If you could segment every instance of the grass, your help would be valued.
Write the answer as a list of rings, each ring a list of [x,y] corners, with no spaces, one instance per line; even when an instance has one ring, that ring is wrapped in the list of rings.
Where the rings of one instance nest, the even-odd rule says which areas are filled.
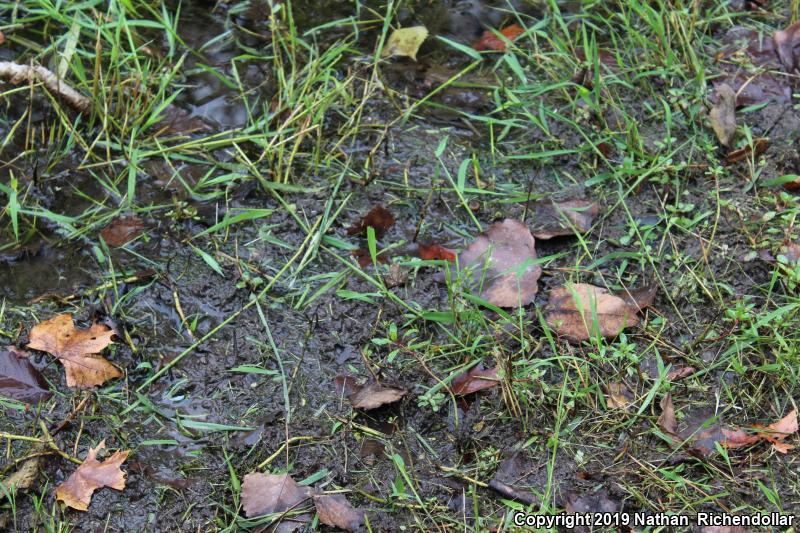
[[[476,53],[467,37],[447,33],[447,19],[419,2],[333,4],[234,2],[210,8],[149,2],[0,2],[5,58],[45,65],[93,101],[90,111],[78,115],[55,96],[31,85],[0,85],[0,258],[9,281],[0,315],[3,344],[21,343],[32,325],[60,312],[74,312],[85,324],[97,316],[111,316],[122,331],[110,357],[127,375],[92,392],[72,423],[54,437],[62,457],[48,457],[36,484],[3,503],[11,528],[66,532],[92,527],[142,529],[152,522],[175,530],[254,530],[275,518],[246,519],[241,509],[241,479],[253,470],[290,473],[300,483],[338,494],[367,509],[369,530],[484,531],[510,527],[514,509],[553,514],[564,509],[570,493],[607,495],[626,510],[694,515],[701,509],[736,513],[794,511],[800,487],[795,454],[780,455],[763,446],[699,457],[671,445],[657,423],[662,396],[672,393],[682,425],[715,417],[740,427],[772,422],[797,407],[800,266],[781,247],[797,241],[798,198],[780,187],[783,175],[796,173],[794,107],[772,103],[738,110],[738,148],[770,136],[769,151],[728,166],[706,119],[723,34],[736,24],[770,33],[796,20],[800,4],[773,2],[757,12],[736,11],[729,3],[584,1],[578,13],[546,1],[536,15],[503,5],[504,19],[527,28],[505,53]],[[397,257],[382,265],[380,251],[401,249],[408,241],[462,243],[504,216],[530,221],[527,200],[586,196],[603,207],[591,232],[537,245],[543,276],[535,305],[500,311],[471,293],[462,274],[446,262]],[[556,335],[543,318],[548,292],[568,280],[620,290],[654,282],[660,288],[657,304],[620,337],[570,344]],[[66,389],[58,363],[38,356],[55,397],[36,408],[3,397],[0,429],[24,439],[7,438],[5,476],[19,459],[81,403],[81,392]],[[58,507],[51,493],[88,449],[105,437],[112,448],[133,449],[126,491],[99,491],[86,516]],[[410,389],[399,407],[357,413],[333,393],[332,379],[345,371]],[[380,59],[381,47],[393,28],[424,22],[433,34],[420,53],[423,71],[404,61]],[[501,385],[468,403],[452,394],[450,383],[479,362],[500,367]],[[351,238],[342,230],[380,201],[400,220],[385,238]],[[98,233],[116,218],[133,214],[147,222],[145,234],[121,248],[109,248]],[[174,110],[222,102],[237,112],[215,113],[211,128],[186,132]],[[499,496],[488,487],[496,476],[533,496],[530,506]],[[611,408],[605,390],[619,381],[627,383],[633,395],[628,409]],[[695,367],[695,374],[675,384],[665,376],[680,364]],[[351,254],[366,248],[373,263],[362,269]],[[407,275],[406,283],[392,287],[389,266]]]

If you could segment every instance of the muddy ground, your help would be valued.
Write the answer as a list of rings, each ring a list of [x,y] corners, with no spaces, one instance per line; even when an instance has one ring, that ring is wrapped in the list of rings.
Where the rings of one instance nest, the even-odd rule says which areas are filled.
[[[239,496],[230,471],[240,479],[279,449],[287,437],[303,437],[268,465],[302,480],[322,470],[325,488],[346,488],[349,501],[366,509],[373,531],[456,529],[497,530],[510,506],[498,493],[470,482],[498,479],[556,507],[598,494],[627,511],[686,510],[670,484],[645,482],[653,468],[665,466],[683,479],[699,480],[698,491],[715,497],[691,509],[774,509],[766,495],[741,482],[751,467],[739,460],[725,467],[670,448],[652,432],[660,410],[656,400],[639,416],[625,417],[600,406],[600,381],[625,379],[637,397],[646,397],[658,372],[653,350],[621,377],[586,346],[545,342],[539,315],[550,289],[572,278],[580,261],[582,281],[600,284],[623,269],[631,286],[654,282],[661,287],[646,326],[626,333],[638,351],[655,342],[664,360],[709,369],[674,393],[693,411],[711,410],[723,385],[762,395],[749,377],[712,364],[728,347],[718,309],[681,265],[708,262],[699,272],[729,287],[728,302],[756,292],[773,278],[773,265],[761,259],[742,261],[754,248],[740,227],[760,214],[745,164],[713,177],[702,167],[707,147],[692,147],[674,154],[675,170],[681,174],[688,215],[718,210],[713,188],[730,206],[717,217],[711,256],[692,232],[672,232],[667,246],[658,236],[670,222],[663,206],[673,200],[669,182],[645,179],[620,208],[617,186],[598,178],[624,161],[602,162],[595,154],[565,155],[532,162],[495,158],[482,128],[433,109],[389,129],[363,169],[381,131],[365,129],[348,149],[351,172],[337,185],[338,172],[329,168],[298,168],[294,184],[307,190],[280,193],[301,219],[310,222],[347,202],[328,235],[362,247],[366,243],[345,230],[376,203],[390,206],[398,221],[380,241],[385,245],[412,239],[424,212],[424,240],[460,247],[477,231],[443,180],[435,152],[443,136],[450,136],[443,160],[454,176],[462,160],[474,153],[491,188],[518,196],[588,198],[607,208],[583,245],[571,237],[536,243],[539,257],[548,257],[536,302],[520,314],[526,337],[504,333],[499,317],[495,331],[464,323],[442,325],[415,319],[355,272],[350,254],[326,244],[298,275],[282,276],[262,302],[263,319],[252,305],[143,391],[136,391],[151,375],[248,303],[258,289],[245,284],[235,260],[249,268],[251,276],[270,280],[304,243],[307,234],[274,195],[247,179],[230,189],[226,199],[207,203],[184,195],[174,183],[165,186],[156,166],[139,182],[141,203],[173,206],[138,215],[145,221],[144,237],[109,254],[115,270],[131,278],[110,288],[108,263],[97,258],[97,227],[66,241],[57,226],[45,220],[22,249],[7,248],[0,258],[3,343],[24,346],[31,326],[57,313],[72,312],[82,327],[101,319],[128,335],[114,344],[109,359],[125,371],[124,378],[89,393],[66,388],[61,366],[45,353],[32,356],[56,396],[38,408],[3,409],[0,430],[27,435],[37,435],[40,420],[53,429],[89,394],[78,418],[54,436],[59,448],[82,458],[87,446],[104,438],[109,448],[131,449],[125,491],[98,490],[87,513],[57,509],[51,491],[73,471],[74,464],[48,456],[35,488],[15,501],[16,530],[58,530],[38,508],[51,509],[56,520],[70,521],[76,531],[208,531],[232,526]],[[389,323],[432,345],[453,346],[452,336],[495,335],[481,344],[481,356],[505,365],[518,376],[515,413],[499,387],[434,409],[417,401],[436,381],[404,350],[389,360],[390,347],[372,341],[386,337]],[[60,165],[27,175],[38,203],[56,213],[81,214],[92,202],[73,193],[94,190],[92,175]],[[797,172],[798,114],[769,106],[748,117],[751,124],[770,124],[770,153],[760,169],[762,178]],[[238,127],[246,114],[209,75],[196,74],[178,105],[218,128]],[[366,413],[356,412],[335,390],[336,375],[372,376],[410,391],[401,402]],[[452,299],[442,275],[446,266],[402,267],[408,281],[390,290],[422,310],[449,310]],[[764,451],[752,455],[764,484],[781,494],[784,505],[798,506],[797,459]],[[221,33],[228,13],[199,4],[184,9],[184,38],[190,48]],[[619,240],[628,233],[628,216],[652,224],[661,262],[657,270]],[[480,224],[526,216],[525,201],[495,202],[492,197],[475,195],[470,206]],[[194,237],[237,208],[275,209],[267,219],[234,226],[224,238]],[[652,144],[667,136],[663,122],[650,120],[646,103],[632,90],[624,95],[625,109],[638,117],[641,138]],[[401,455],[425,505],[396,496],[399,476],[391,455]],[[380,95],[368,104],[363,123],[380,125],[394,117],[392,104]],[[449,348],[427,364],[438,376],[465,360]],[[555,124],[551,133],[567,150],[585,142],[570,126]],[[398,91],[414,91],[413,65],[406,65],[390,81]],[[16,95],[2,104],[10,122],[25,109],[27,95]],[[448,34],[468,42],[479,29],[471,18]],[[252,428],[246,431],[192,429],[185,420]],[[192,248],[214,252],[224,272],[216,274]],[[9,441],[5,461],[23,456],[30,443]],[[341,279],[309,304],[305,303],[335,272]],[[577,372],[586,383],[577,387],[574,362],[565,362],[564,355],[586,361]],[[708,325],[721,336],[697,348]],[[210,50],[222,65],[236,50]],[[264,375],[232,371],[243,365],[259,366]],[[36,121],[48,122],[47,102],[42,99]],[[175,304],[197,325],[189,334]],[[565,411],[567,424],[554,431],[556,413]],[[559,393],[565,381],[576,390],[574,399]],[[272,350],[263,322],[267,322],[279,352]],[[244,13],[244,21],[256,26],[258,13]],[[669,134],[680,139],[685,133],[678,124]],[[281,371],[285,374],[289,406],[287,412]],[[369,52],[371,33],[360,41]],[[536,145],[536,132],[524,141]]]

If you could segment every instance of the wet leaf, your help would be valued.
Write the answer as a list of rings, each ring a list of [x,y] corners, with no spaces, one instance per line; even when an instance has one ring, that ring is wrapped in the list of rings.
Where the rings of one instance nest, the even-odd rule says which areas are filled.
[[[337,397],[346,397],[353,394],[363,387],[358,383],[358,379],[354,376],[350,375],[338,375],[334,380],[334,389]]]
[[[538,280],[542,271],[541,267],[533,262],[537,259],[535,248],[535,241],[529,229],[520,222],[510,218],[492,225],[475,239],[466,250],[461,252],[459,262],[461,268],[471,268],[473,272],[473,284],[482,287],[481,298],[496,306],[512,308],[525,305],[533,301],[538,290]]]
[[[618,382],[610,382],[606,387],[606,403],[609,408],[614,409],[625,409],[630,405],[633,400],[633,395],[629,389],[622,383]]]
[[[413,26],[415,27],[401,28],[394,31],[388,39],[381,53],[382,57],[400,56],[409,57],[415,61],[417,52],[429,33],[426,27],[422,26]]]
[[[658,420],[658,425],[667,435],[675,437],[677,436],[677,421],[673,403],[672,401],[671,394],[667,393],[662,399],[660,405],[662,412]]]
[[[638,319],[633,311],[624,300],[607,292],[605,289],[587,284],[577,283],[557,288],[551,292],[549,301],[545,309],[545,320],[558,334],[574,342],[587,340],[599,333],[604,337],[616,337],[623,329],[638,324]]]
[[[0,395],[27,403],[34,404],[49,398],[52,394],[48,389],[47,385],[40,373],[21,352],[14,347],[10,346],[0,349]]]
[[[658,291],[658,285],[654,284],[650,284],[634,289],[629,290],[625,288],[614,294],[623,300],[633,312],[639,312],[653,305]]]
[[[395,222],[395,217],[390,211],[381,205],[378,205],[373,208],[357,223],[347,229],[347,235],[355,235],[366,234],[367,228],[370,227],[374,228],[376,238],[381,238],[389,228],[393,226]]]
[[[109,246],[120,247],[133,240],[141,234],[144,227],[143,223],[137,216],[130,216],[128,217],[122,217],[118,218],[113,221],[101,231],[101,237]]]
[[[101,441],[96,448],[90,448],[86,459],[70,477],[56,488],[55,494],[57,499],[64,502],[67,506],[84,511],[88,509],[93,492],[99,488],[108,487],[122,491],[125,487],[125,474],[120,467],[129,455],[130,450],[116,452],[110,457],[104,461],[98,461],[96,457],[99,450],[105,448],[105,441]]]
[[[74,325],[71,314],[63,314],[38,324],[31,329],[29,348],[48,352],[60,359],[65,369],[66,379],[68,387],[86,388],[100,385],[123,374],[104,358],[96,354],[108,346],[116,332],[104,325],[95,323],[88,329],[77,330]]]
[[[777,31],[773,34],[773,39],[776,51],[779,59],[786,72],[793,73],[800,64],[800,22],[791,25],[783,30]]]
[[[721,144],[726,147],[730,146],[736,130],[736,118],[735,114],[736,98],[736,94],[732,88],[726,83],[722,83],[714,88],[717,95],[717,102],[712,108],[709,113],[709,117],[712,128]]]
[[[250,473],[245,475],[241,487],[241,498],[243,510],[248,518],[276,513],[280,513],[296,508],[308,498],[307,490],[299,485],[287,474]]]
[[[40,470],[41,456],[34,456],[22,462],[18,469],[0,481],[0,500],[6,497],[7,494],[14,495],[19,491],[23,491],[32,487],[37,477]]]
[[[455,263],[456,255],[455,251],[434,243],[435,244],[426,245],[420,244],[418,247],[418,254],[421,259],[426,260],[443,260]]]
[[[347,397],[355,409],[369,410],[393,403],[401,399],[407,392],[405,389],[386,387],[375,382],[360,387]]]
[[[690,366],[676,366],[669,371],[666,376],[667,380],[672,381],[678,381],[695,373],[696,369]]]
[[[796,410],[792,410],[790,413],[780,420],[767,426],[768,431],[763,431],[758,433],[759,437],[772,443],[774,449],[781,453],[786,453],[795,446],[787,444],[783,441],[788,437],[798,432],[798,418]]]
[[[478,364],[467,372],[460,375],[452,380],[451,389],[455,395],[462,396],[474,393],[478,391],[495,387],[499,384],[498,371],[497,367],[490,369],[485,369],[482,364]]]
[[[507,47],[506,42],[492,31],[488,30],[481,35],[481,38],[472,45],[473,49],[480,51],[505,51]],[[518,24],[513,24],[500,30],[500,34],[510,41],[513,41],[526,30]]]
[[[354,508],[343,495],[320,495],[314,496],[314,501],[316,508],[317,515],[321,523],[348,531],[356,531],[361,527],[364,521],[364,511],[358,508]]]
[[[770,144],[769,139],[765,138],[758,138],[753,139],[753,143],[736,150],[731,151],[725,158],[725,164],[729,165],[748,159],[757,157],[764,153],[768,149]]]
[[[586,233],[591,227],[593,222],[599,211],[598,205],[594,202],[583,200],[556,202],[547,200],[532,203],[530,207],[532,214],[532,232],[535,238],[545,240],[560,236],[574,235],[576,230],[580,233]]]

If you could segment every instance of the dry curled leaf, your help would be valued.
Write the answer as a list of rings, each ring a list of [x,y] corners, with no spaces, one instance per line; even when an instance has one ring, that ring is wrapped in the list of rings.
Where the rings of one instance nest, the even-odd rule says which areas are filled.
[[[546,240],[560,236],[570,236],[576,233],[586,233],[591,227],[593,222],[599,211],[599,207],[595,202],[584,200],[575,200],[560,202],[547,200],[535,202],[530,205],[532,216],[532,233],[536,239]]]
[[[0,349],[0,395],[27,403],[34,404],[49,398],[52,394],[48,389],[47,384],[39,372],[24,355],[21,351],[12,346]]]
[[[296,508],[309,497],[307,490],[299,485],[287,474],[275,474],[252,473],[245,475],[241,487],[241,496],[242,506],[247,517],[251,518],[268,514],[281,513]]]
[[[32,327],[28,348],[45,351],[57,357],[64,364],[67,386],[84,388],[102,385],[107,381],[122,375],[120,371],[104,358],[96,354],[108,346],[116,332],[105,325],[94,323],[89,329],[77,330],[74,325],[71,314],[62,314]]]
[[[347,235],[355,235],[366,234],[368,227],[373,227],[376,238],[381,238],[388,229],[394,225],[395,221],[394,215],[386,208],[379,204],[373,208],[357,223],[347,229]]]
[[[608,293],[605,289],[587,284],[577,283],[557,288],[551,292],[549,301],[545,309],[545,320],[558,334],[574,342],[586,340],[598,334],[609,338],[617,336],[626,327],[635,326],[639,321],[634,312],[623,299]]]
[[[332,527],[337,527],[346,531],[356,531],[361,527],[364,521],[364,511],[359,508],[354,508],[343,495],[338,494],[336,495],[315,495],[314,499],[317,515],[322,523]]]
[[[101,237],[109,246],[120,247],[133,240],[141,234],[144,227],[143,221],[135,216],[130,216],[126,217],[121,217],[114,220],[101,231]]]
[[[428,30],[423,26],[413,26],[415,27],[401,28],[394,31],[388,39],[381,53],[381,57],[402,56],[409,57],[416,62],[416,55],[420,47],[428,35]]]
[[[498,368],[485,369],[482,364],[478,364],[465,373],[461,374],[452,381],[451,389],[455,395],[462,396],[474,393],[478,391],[495,387],[499,384],[498,373]]]
[[[381,406],[393,403],[401,399],[407,392],[405,389],[386,387],[375,382],[365,385],[356,387],[355,391],[347,397],[355,409],[369,410],[377,408]]]
[[[735,114],[736,100],[736,93],[727,83],[722,83],[716,86],[715,91],[717,95],[717,102],[712,108],[709,113],[709,119],[713,130],[722,145],[729,148],[733,140],[736,129],[736,118]]]
[[[497,306],[513,308],[525,305],[533,301],[538,290],[538,280],[542,271],[541,267],[534,262],[537,257],[535,249],[535,240],[529,229],[521,222],[511,219],[493,224],[473,241],[468,248],[460,253],[459,262],[461,268],[471,268],[473,272],[473,284],[482,288],[480,296],[488,302]]]
[[[125,474],[120,467],[129,455],[130,450],[116,452],[110,457],[104,461],[98,461],[96,457],[99,450],[105,448],[105,441],[101,441],[96,448],[90,448],[86,459],[70,477],[56,488],[55,494],[57,499],[64,502],[67,506],[84,511],[88,509],[93,492],[99,488],[108,487],[122,491],[125,487]]]
[[[505,51],[507,47],[505,40],[500,37],[493,31],[487,30],[481,36],[479,40],[472,45],[473,49],[480,51]],[[508,40],[512,42],[522,34],[526,30],[518,24],[513,24],[500,30],[500,34]]]

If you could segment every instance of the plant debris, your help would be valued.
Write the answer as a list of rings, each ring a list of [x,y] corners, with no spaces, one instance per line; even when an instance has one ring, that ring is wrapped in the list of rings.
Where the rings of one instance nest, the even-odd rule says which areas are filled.
[[[381,238],[389,228],[395,224],[395,217],[390,211],[381,205],[378,205],[373,208],[357,223],[347,229],[347,235],[361,235],[366,234],[368,226],[374,229],[376,238]]]
[[[717,102],[709,112],[709,117],[712,128],[721,144],[726,147],[730,147],[736,131],[736,118],[735,114],[736,100],[736,95],[733,89],[727,83],[722,83],[716,86],[715,91],[718,97]]]
[[[348,399],[355,409],[370,410],[398,401],[408,393],[405,389],[386,387],[376,382],[373,382],[366,385],[357,385],[353,386],[353,392],[348,395]]]
[[[395,29],[388,39],[381,53],[381,57],[404,56],[416,61],[416,55],[420,47],[427,37],[429,33],[425,26],[416,26],[412,27]]]
[[[545,309],[545,320],[558,334],[573,342],[584,341],[599,334],[608,338],[616,337],[624,328],[638,325],[638,319],[634,311],[623,299],[608,293],[606,289],[587,284],[577,283],[557,288],[551,292],[549,301]]]
[[[462,396],[474,393],[483,390],[495,387],[499,384],[498,371],[497,367],[490,369],[485,369],[482,364],[478,364],[470,369],[469,371],[458,376],[452,381],[451,388],[455,395]]]
[[[116,452],[103,462],[97,460],[97,452],[105,448],[105,441],[101,441],[95,448],[90,448],[86,459],[70,477],[56,488],[55,493],[57,499],[63,502],[68,506],[81,511],[86,511],[91,501],[92,495],[98,488],[109,487],[120,491],[125,488],[125,474],[120,467],[130,454],[130,450]]]
[[[481,36],[479,40],[472,44],[473,49],[480,51],[497,51],[504,52],[507,47],[507,41],[498,36],[494,31],[486,30]],[[509,41],[513,42],[526,30],[518,24],[513,24],[500,30],[499,33]]]
[[[536,201],[529,206],[532,212],[532,234],[537,239],[546,240],[561,236],[570,236],[576,233],[586,233],[591,227],[593,222],[599,211],[599,207],[594,201],[578,200],[559,202],[549,201]]]
[[[356,531],[362,527],[364,520],[364,511],[358,508],[354,508],[343,495],[339,494],[333,495],[316,495],[313,497],[317,515],[322,523],[332,527],[337,527],[346,531]]]
[[[137,238],[142,232],[144,225],[140,218],[134,216],[121,217],[114,220],[101,231],[101,237],[109,246],[120,247]]]
[[[247,517],[251,518],[268,514],[280,513],[297,508],[310,497],[307,489],[297,484],[292,477],[287,474],[275,474],[251,473],[245,475],[241,487],[241,495],[242,507]]]
[[[24,353],[13,346],[0,348],[0,395],[27,403],[34,404],[49,398],[53,395],[48,389],[47,384],[41,374],[30,362]]]

